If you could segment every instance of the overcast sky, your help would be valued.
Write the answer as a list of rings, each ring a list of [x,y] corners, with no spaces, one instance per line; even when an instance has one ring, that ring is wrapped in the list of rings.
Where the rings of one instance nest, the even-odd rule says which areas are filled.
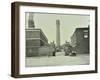
[[[56,44],[56,20],[59,19],[60,21],[60,36],[61,44],[65,43],[65,41],[70,41],[70,38],[73,34],[75,30],[75,28],[88,27],[90,19],[90,16],[88,15],[78,15],[72,14],[74,15],[66,14],[54,14],[40,13],[34,13],[34,18],[35,28],[41,28],[48,39],[48,43],[49,42],[55,41]]]

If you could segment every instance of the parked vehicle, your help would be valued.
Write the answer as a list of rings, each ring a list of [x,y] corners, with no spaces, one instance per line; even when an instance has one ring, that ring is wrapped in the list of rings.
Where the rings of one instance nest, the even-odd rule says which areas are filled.
[[[73,52],[68,55],[70,56],[76,56],[76,51],[71,51]]]

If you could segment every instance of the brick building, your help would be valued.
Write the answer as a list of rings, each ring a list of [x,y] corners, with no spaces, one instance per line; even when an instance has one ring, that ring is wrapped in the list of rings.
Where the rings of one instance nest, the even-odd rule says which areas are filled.
[[[48,44],[48,40],[46,36],[44,34],[41,29],[37,29],[33,28],[35,29],[26,29],[26,55],[27,57],[38,56],[40,55],[38,51],[40,51],[38,49],[43,46],[49,45]]]
[[[89,27],[85,28],[76,28],[76,29],[71,38],[71,44],[73,48],[78,52],[76,53],[82,53],[86,54],[84,53],[89,53]]]
[[[38,50],[43,50],[39,48],[43,48],[41,47],[48,45],[48,39],[47,38],[41,29],[39,29],[35,28],[34,17],[34,13],[30,12],[28,13],[26,13],[25,16],[25,36],[26,38],[25,39],[26,43],[25,41],[26,47],[26,57],[31,57],[43,55],[41,54],[44,53],[44,52],[39,53],[41,52]],[[46,52],[45,55],[47,55]]]

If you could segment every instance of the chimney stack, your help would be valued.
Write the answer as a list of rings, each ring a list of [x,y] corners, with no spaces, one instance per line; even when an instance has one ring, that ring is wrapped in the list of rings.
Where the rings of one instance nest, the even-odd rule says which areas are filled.
[[[59,49],[60,47],[60,20],[56,20],[56,44]]]

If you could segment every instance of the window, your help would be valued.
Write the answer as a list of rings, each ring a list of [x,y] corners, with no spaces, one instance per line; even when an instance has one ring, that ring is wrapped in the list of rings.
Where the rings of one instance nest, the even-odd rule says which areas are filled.
[[[88,38],[88,30],[83,30],[84,34],[84,38]]]
[[[88,32],[88,30],[83,30],[83,32]]]
[[[88,38],[88,35],[86,34],[84,34],[84,38]]]

